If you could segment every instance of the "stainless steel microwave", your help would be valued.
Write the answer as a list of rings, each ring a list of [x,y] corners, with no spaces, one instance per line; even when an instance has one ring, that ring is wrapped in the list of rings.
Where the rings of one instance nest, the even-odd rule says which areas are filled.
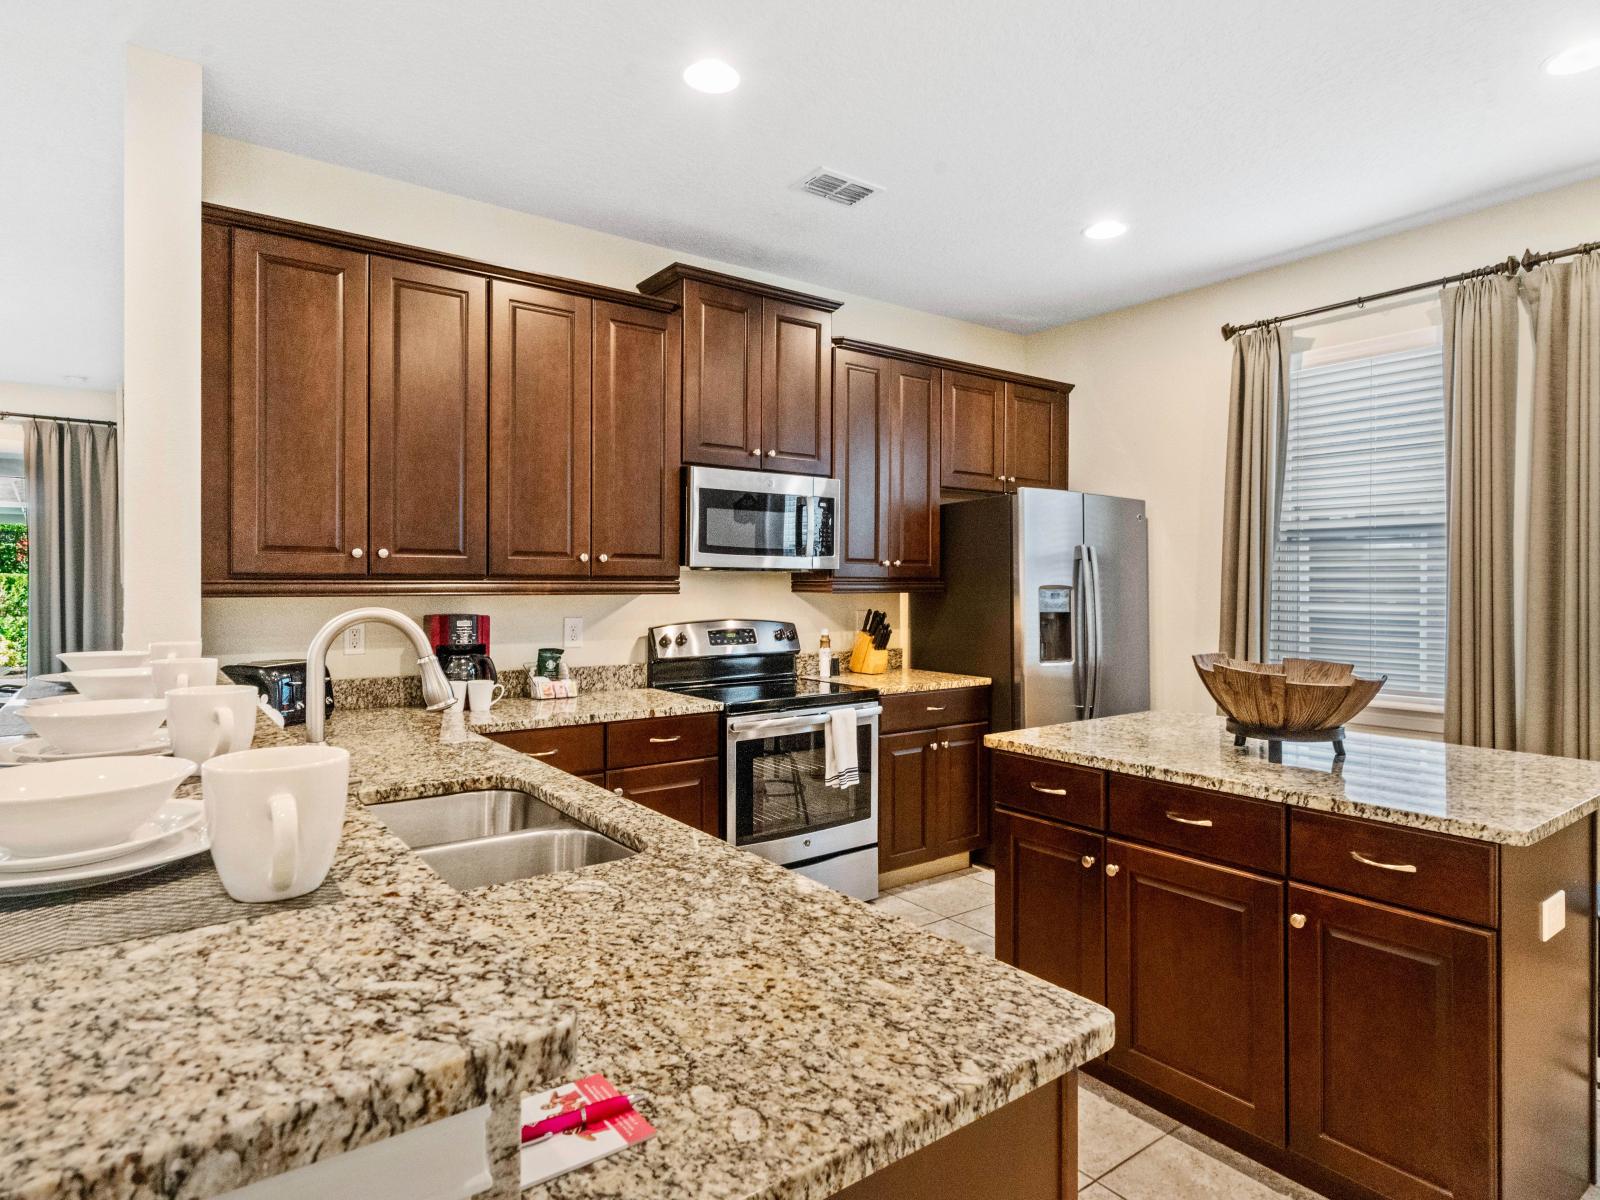
[[[685,562],[692,569],[808,570],[836,569],[839,561],[835,538],[835,520],[838,509],[839,484],[832,478],[694,466],[686,469]]]

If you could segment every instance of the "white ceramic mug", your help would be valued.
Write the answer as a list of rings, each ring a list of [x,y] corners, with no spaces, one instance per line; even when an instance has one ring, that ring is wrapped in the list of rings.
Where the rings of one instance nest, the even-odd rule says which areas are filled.
[[[460,680],[450,680],[449,684],[454,700],[448,711],[459,712],[465,709],[468,693],[468,682]]]
[[[235,900],[252,903],[288,899],[311,892],[322,884],[333,862],[342,830],[349,779],[349,754],[343,748],[321,744],[256,748],[216,757],[202,765],[203,798],[212,858],[226,890]]]
[[[258,689],[243,685],[210,685],[171,689],[166,694],[168,709],[167,723],[175,756],[201,763],[222,754],[235,753],[249,749],[253,741]]]
[[[218,662],[217,658],[183,657],[152,661],[150,666],[155,694],[159,698],[174,689],[208,686],[215,684],[218,676]]]
[[[473,712],[488,712],[506,693],[506,687],[502,684],[486,679],[468,681],[466,688],[469,708]]]
[[[202,656],[202,642],[197,641],[188,641],[151,642],[148,647],[151,662],[167,659],[192,659]]]

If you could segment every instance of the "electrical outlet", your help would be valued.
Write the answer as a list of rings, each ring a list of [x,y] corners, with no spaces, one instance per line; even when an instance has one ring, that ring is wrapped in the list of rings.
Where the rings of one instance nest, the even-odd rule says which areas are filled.
[[[343,652],[348,655],[359,655],[365,653],[365,646],[364,623],[359,623],[348,627],[343,636]]]
[[[1566,920],[1566,894],[1563,889],[1542,900],[1540,907],[1540,931],[1541,941],[1548,941],[1565,928]]]
[[[564,619],[563,638],[563,645],[568,648],[581,647],[584,643],[583,618],[579,617],[568,617]]]

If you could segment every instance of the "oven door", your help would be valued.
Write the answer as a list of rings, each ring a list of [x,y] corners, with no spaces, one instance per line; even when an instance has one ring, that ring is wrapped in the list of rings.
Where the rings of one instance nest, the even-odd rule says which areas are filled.
[[[724,799],[728,840],[769,860],[786,865],[798,865],[846,851],[877,846],[877,739],[879,704],[848,706],[855,712],[859,782],[846,789],[824,786],[825,732],[833,708],[811,710],[790,715],[731,718],[727,726]]]
[[[816,560],[813,547],[818,535],[817,511],[812,499],[815,487],[812,477],[768,472],[692,467],[687,472],[686,505],[686,564],[692,568],[787,570],[811,570]]]

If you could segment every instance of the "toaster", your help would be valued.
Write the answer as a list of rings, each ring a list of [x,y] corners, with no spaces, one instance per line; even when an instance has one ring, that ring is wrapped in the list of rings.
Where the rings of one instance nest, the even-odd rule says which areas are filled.
[[[222,667],[223,673],[235,683],[254,686],[266,697],[268,704],[282,715],[286,726],[304,724],[306,717],[306,661],[297,659],[233,664]],[[334,704],[331,675],[325,668],[325,714],[332,715]]]

